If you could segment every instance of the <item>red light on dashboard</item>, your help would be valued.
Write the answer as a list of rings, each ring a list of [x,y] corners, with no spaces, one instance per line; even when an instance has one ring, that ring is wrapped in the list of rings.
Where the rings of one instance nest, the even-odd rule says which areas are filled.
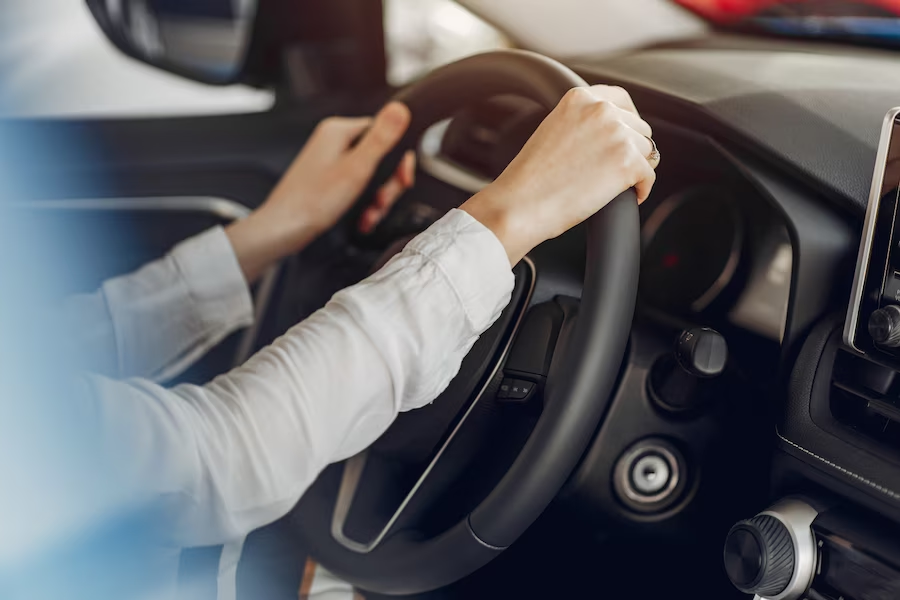
[[[662,259],[662,263],[663,267],[668,268],[673,268],[679,265],[680,260],[678,254],[665,254]]]

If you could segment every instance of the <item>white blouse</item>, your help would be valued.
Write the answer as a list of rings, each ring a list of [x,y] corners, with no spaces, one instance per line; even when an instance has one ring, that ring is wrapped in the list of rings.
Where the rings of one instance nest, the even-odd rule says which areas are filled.
[[[418,408],[434,400],[446,387],[475,341],[496,319],[509,300],[514,281],[506,253],[495,235],[464,211],[453,210],[411,242],[381,270],[360,283],[336,294],[328,304],[237,368],[202,386],[184,385],[168,388],[156,383],[176,375],[231,332],[252,323],[251,295],[224,231],[217,227],[180,244],[167,256],[129,275],[107,281],[97,293],[71,299],[64,311],[76,341],[97,368],[79,377],[88,393],[79,395],[98,426],[96,443],[116,484],[117,498],[140,503],[164,498],[167,512],[165,537],[174,548],[230,543],[288,513],[326,465],[353,456],[375,441],[401,412]]]

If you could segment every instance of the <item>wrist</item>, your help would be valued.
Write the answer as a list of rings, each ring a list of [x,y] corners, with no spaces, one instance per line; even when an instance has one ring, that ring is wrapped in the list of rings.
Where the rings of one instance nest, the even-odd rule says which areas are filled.
[[[492,232],[497,238],[506,251],[511,266],[515,266],[528,252],[542,240],[535,240],[533,229],[518,211],[509,207],[509,203],[497,198],[486,189],[472,197],[460,207]]]
[[[280,217],[263,207],[242,220],[230,224],[225,230],[246,279],[250,284],[272,265],[278,261],[301,250],[319,235],[319,230],[310,223],[300,220],[294,215]]]
[[[254,220],[253,226],[262,242],[266,244],[273,260],[279,260],[300,251],[327,230],[327,227],[319,224],[309,214],[303,214],[296,210],[284,210],[293,207],[269,206],[265,205],[249,216],[247,221]]]

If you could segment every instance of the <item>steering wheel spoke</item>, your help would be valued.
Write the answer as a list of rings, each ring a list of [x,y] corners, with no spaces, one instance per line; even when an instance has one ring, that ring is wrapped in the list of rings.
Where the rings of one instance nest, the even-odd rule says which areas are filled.
[[[421,516],[461,474],[476,456],[472,448],[487,426],[487,420],[477,412],[490,410],[484,406],[497,397],[501,378],[501,367],[506,362],[531,300],[536,279],[535,264],[527,258],[514,270],[516,281],[511,300],[496,323],[481,337],[465,360],[458,375],[434,403],[416,412],[402,414],[388,432],[369,449],[345,461],[331,519],[331,534],[334,540],[349,551],[364,554],[372,552],[385,538],[406,526],[414,526]],[[386,489],[403,485],[404,479],[414,482],[403,497],[384,499]],[[387,513],[378,510],[392,501],[394,507]],[[420,472],[413,478],[403,476],[402,472]],[[362,533],[366,539],[358,539],[354,532]],[[352,520],[355,505],[357,518]]]

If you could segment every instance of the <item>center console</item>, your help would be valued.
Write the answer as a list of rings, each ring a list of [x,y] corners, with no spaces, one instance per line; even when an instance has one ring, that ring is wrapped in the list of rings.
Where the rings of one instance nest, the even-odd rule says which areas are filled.
[[[808,498],[787,497],[757,515],[739,522],[728,533],[724,550],[725,570],[732,583],[743,592],[768,600],[892,600],[900,597],[900,532],[894,523],[853,510]]]
[[[884,121],[846,319],[834,315],[819,322],[804,337],[804,344],[793,366],[782,418],[776,432],[780,451],[775,459],[782,477],[773,476],[773,492],[788,495],[763,512],[736,523],[727,536],[724,549],[725,570],[734,585],[742,591],[767,600],[882,600],[900,598],[900,371],[900,135],[900,107],[890,111]]]

